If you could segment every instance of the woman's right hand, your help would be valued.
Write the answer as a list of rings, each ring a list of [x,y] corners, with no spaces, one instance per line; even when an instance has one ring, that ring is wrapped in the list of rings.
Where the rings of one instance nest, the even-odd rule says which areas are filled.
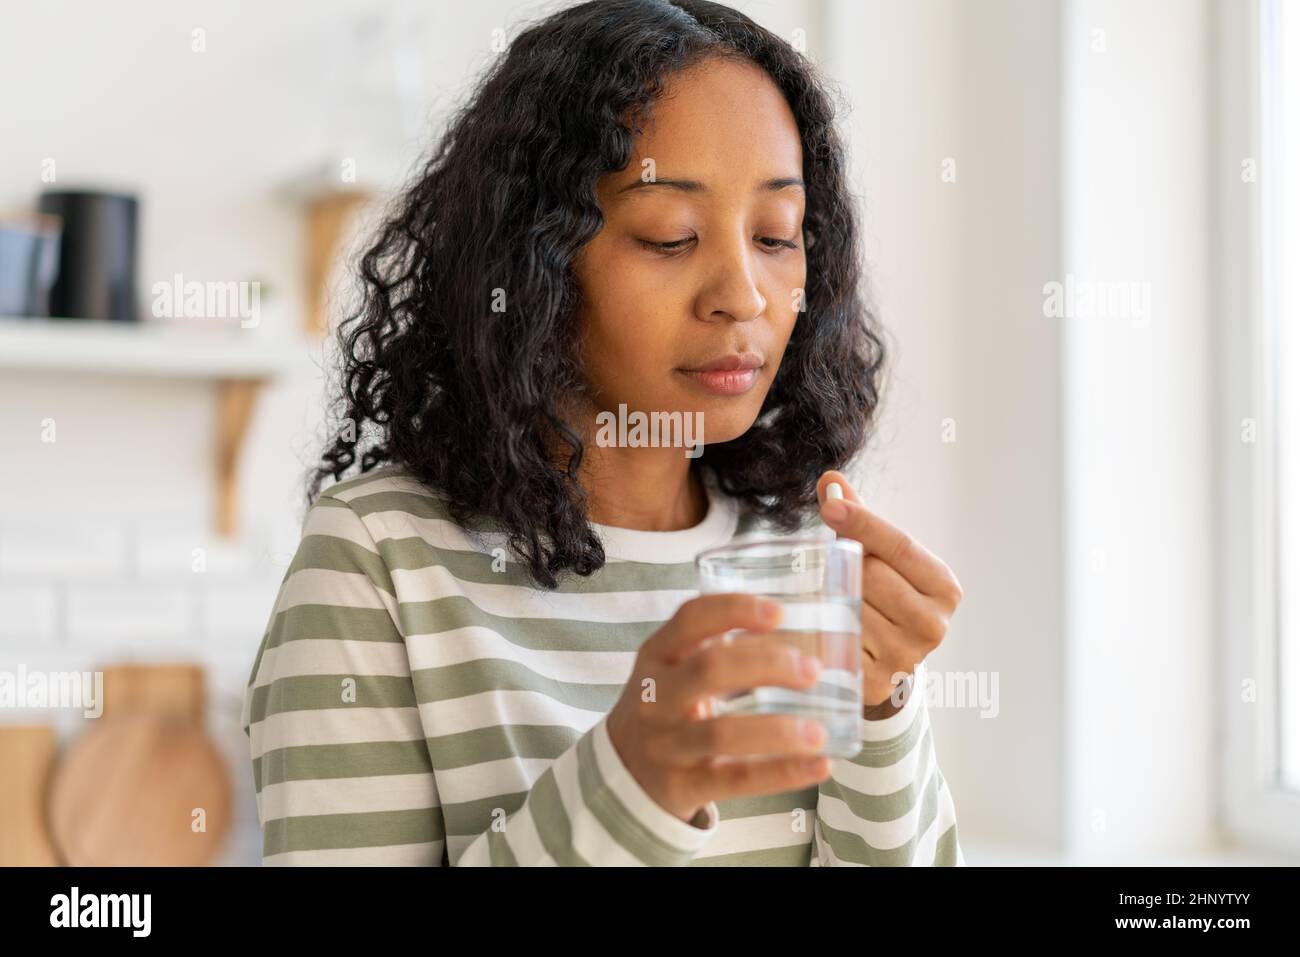
[[[787,715],[712,715],[712,701],[764,685],[804,690],[815,685],[821,662],[803,656],[793,646],[762,640],[710,641],[733,629],[766,633],[781,621],[781,604],[769,599],[740,593],[708,594],[684,602],[671,619],[641,645],[631,677],[606,720],[611,743],[638,784],[661,806],[688,823],[709,801],[803,789],[829,777],[831,759],[816,754],[826,739],[821,722]]]

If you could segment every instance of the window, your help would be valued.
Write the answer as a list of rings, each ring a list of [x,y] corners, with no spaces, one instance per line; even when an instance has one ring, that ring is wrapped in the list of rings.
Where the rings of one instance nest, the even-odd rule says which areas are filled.
[[[1272,366],[1276,422],[1275,503],[1277,520],[1276,567],[1278,690],[1277,741],[1280,785],[1300,793],[1300,381],[1300,328],[1297,323],[1297,310],[1300,306],[1300,186],[1296,182],[1296,171],[1300,169],[1300,10],[1295,3],[1272,0],[1264,4],[1261,33],[1265,49],[1262,130],[1270,172],[1263,191],[1264,312],[1274,359]]]
[[[1228,829],[1253,845],[1300,850],[1300,321],[1300,186],[1295,171],[1300,169],[1300,4],[1289,0],[1260,0],[1256,3],[1222,4],[1218,56],[1221,87],[1218,122],[1220,211],[1221,345],[1219,357],[1221,411],[1239,430],[1220,445],[1220,560],[1222,587],[1219,627],[1224,643],[1223,802]]]

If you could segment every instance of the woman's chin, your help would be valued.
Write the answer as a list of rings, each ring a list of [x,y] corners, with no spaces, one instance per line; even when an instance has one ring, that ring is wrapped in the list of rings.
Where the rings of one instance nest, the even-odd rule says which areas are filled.
[[[704,408],[701,412],[704,425],[704,444],[708,445],[728,442],[743,436],[753,425],[756,417],[745,410],[713,411]]]

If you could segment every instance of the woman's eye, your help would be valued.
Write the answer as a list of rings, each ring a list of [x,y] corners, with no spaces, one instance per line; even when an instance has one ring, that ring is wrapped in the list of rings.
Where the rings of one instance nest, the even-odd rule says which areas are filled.
[[[643,239],[637,240],[642,246],[652,251],[663,254],[677,253],[683,250],[695,240],[692,236],[683,239],[668,241],[656,241]],[[772,251],[784,249],[797,249],[797,243],[793,240],[788,240],[772,237],[756,236],[755,239],[765,248]]]
[[[653,251],[666,253],[678,251],[682,249],[691,242],[691,238],[685,238],[679,240],[660,242],[649,240],[639,240],[640,244]]]

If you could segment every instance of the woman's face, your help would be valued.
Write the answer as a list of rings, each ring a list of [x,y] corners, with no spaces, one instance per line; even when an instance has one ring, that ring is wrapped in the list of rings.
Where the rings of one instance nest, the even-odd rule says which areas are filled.
[[[604,177],[597,187],[605,225],[574,263],[584,300],[580,321],[583,360],[597,411],[660,412],[702,413],[703,442],[718,443],[739,437],[753,425],[774,378],[798,314],[805,280],[803,162],[797,123],[782,94],[762,70],[748,61],[710,59],[673,77],[655,106],[652,124],[637,139],[632,160],[624,170]],[[739,356],[758,364],[756,369],[709,376],[692,371]]]

